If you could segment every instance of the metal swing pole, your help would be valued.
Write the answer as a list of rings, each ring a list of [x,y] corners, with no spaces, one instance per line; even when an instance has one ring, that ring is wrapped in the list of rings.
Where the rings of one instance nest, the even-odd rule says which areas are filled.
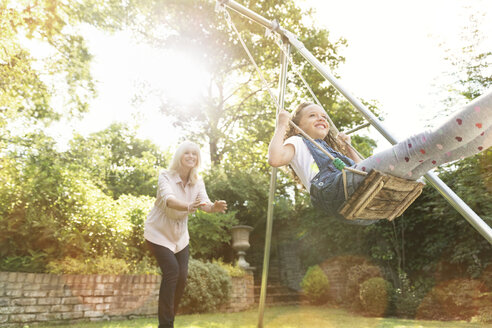
[[[371,112],[356,98],[343,87],[336,78],[329,73],[324,67],[304,46],[293,34],[287,31],[287,37],[294,48],[296,48],[307,61],[317,69],[319,73],[329,81],[360,113],[393,145],[399,141],[384,127],[376,116]],[[424,176],[431,184],[478,232],[492,245],[492,228],[487,225],[471,208],[434,173],[429,171]]]
[[[362,103],[343,87],[337,79],[324,67],[322,63],[307,50],[302,42],[297,39],[297,36],[274,23],[232,0],[218,0],[223,4],[261,25],[278,33],[288,40],[288,42],[293,47],[326,79],[365,117],[368,122],[372,125],[392,144],[396,144],[397,140],[381,123],[377,117],[365,107]],[[430,171],[424,175],[434,188],[439,191],[444,198],[492,245],[492,228],[487,225],[479,216],[434,173]]]
[[[262,275],[259,307],[257,328],[263,328],[263,323],[264,311],[266,300],[268,276],[269,265],[272,233],[273,229],[273,215],[275,195],[277,172],[277,167],[272,167],[267,214],[267,221],[265,239],[265,244]],[[278,104],[276,112],[277,116],[280,109],[284,107],[285,92],[287,80],[288,60],[288,56],[290,53],[290,44],[287,42],[285,52],[281,51],[281,68],[279,82],[279,93]]]

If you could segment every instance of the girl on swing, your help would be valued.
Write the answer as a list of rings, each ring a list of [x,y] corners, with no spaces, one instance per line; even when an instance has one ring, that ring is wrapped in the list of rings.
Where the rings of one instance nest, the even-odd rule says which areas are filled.
[[[290,165],[310,195],[313,206],[320,209],[328,215],[354,224],[371,224],[377,220],[346,220],[337,211],[345,200],[341,171],[337,169],[330,158],[315,146],[312,142],[298,134],[289,124],[289,118],[302,130],[336,158],[341,159],[346,165],[358,170],[368,172],[373,169],[395,176],[407,179],[416,180],[421,177],[428,171],[442,164],[473,155],[489,148],[492,144],[492,89],[487,92],[474,100],[452,116],[443,124],[433,131],[425,131],[410,137],[394,145],[390,148],[363,160],[349,147],[344,151],[342,145],[346,142],[350,143],[350,137],[342,133],[337,134],[336,139],[329,134],[328,116],[320,106],[310,103],[304,103],[298,106],[291,116],[286,110],[280,110],[274,135],[269,146],[269,165],[276,167]],[[347,189],[349,196],[354,192],[365,177],[347,170]]]

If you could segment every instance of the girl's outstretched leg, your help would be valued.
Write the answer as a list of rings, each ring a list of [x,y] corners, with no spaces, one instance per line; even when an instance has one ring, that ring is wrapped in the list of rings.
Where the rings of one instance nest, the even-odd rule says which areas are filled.
[[[491,135],[489,129],[492,125],[492,89],[489,92],[474,100],[450,118],[435,131],[426,131],[408,138],[386,150],[378,153],[357,164],[355,168],[365,171],[376,169],[389,174],[409,179],[415,180],[419,178],[422,170],[416,175],[413,171],[426,161],[435,162],[437,166],[438,160],[448,162],[454,160],[450,158],[446,160],[446,156],[451,157],[448,153],[454,153],[453,157],[458,158],[467,154],[463,146],[482,136],[487,138]],[[477,149],[475,153],[481,150]]]
[[[449,152],[442,154],[434,160],[428,160],[420,164],[420,165],[413,169],[413,175],[418,176],[422,176],[430,170],[442,164],[451,162],[457,160],[472,156],[491,147],[492,147],[492,125],[489,129],[467,144],[459,148]]]

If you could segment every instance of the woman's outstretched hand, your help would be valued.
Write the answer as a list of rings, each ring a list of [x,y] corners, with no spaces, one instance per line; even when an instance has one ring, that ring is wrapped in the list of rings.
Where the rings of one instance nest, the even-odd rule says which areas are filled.
[[[227,205],[226,201],[222,200],[216,200],[212,206],[212,212],[216,212],[225,213],[225,212],[227,209]]]
[[[190,213],[194,213],[201,205],[202,207],[202,202],[198,199],[195,200],[195,201],[188,204],[188,212]]]

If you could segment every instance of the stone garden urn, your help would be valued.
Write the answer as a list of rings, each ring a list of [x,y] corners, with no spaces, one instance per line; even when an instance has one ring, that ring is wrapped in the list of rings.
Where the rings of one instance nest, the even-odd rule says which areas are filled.
[[[249,263],[245,261],[246,250],[250,249],[249,239],[249,235],[253,228],[254,227],[243,225],[239,225],[231,227],[232,239],[232,245],[233,249],[237,251],[239,259],[238,260],[238,266],[244,269],[249,269],[250,267]]]

